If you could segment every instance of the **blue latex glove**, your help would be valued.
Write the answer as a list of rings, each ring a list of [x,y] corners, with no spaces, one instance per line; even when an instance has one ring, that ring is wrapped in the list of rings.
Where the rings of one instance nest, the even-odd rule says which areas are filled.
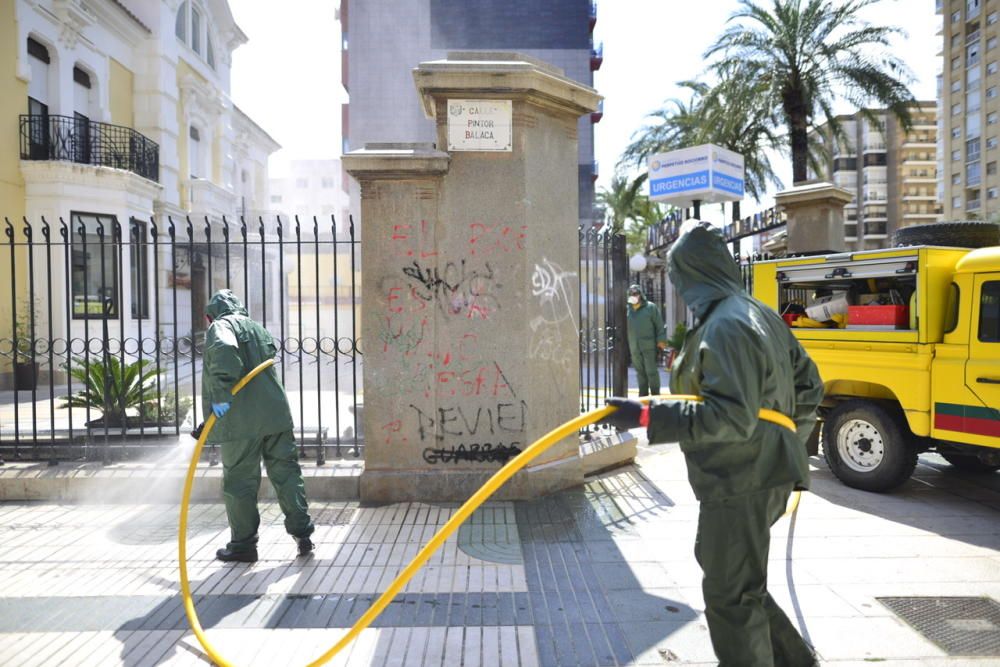
[[[228,402],[224,403],[212,403],[212,410],[215,415],[217,419],[223,417],[229,410],[231,406],[231,403]]]

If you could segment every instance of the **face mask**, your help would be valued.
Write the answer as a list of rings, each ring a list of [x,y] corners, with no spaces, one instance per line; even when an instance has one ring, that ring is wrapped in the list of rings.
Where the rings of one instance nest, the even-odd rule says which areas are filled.
[[[628,301],[629,304],[634,305],[638,304],[640,300],[638,296],[629,296]]]

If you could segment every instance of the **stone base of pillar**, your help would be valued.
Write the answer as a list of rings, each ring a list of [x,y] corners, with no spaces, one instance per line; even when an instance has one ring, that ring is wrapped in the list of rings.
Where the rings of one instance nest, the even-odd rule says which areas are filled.
[[[846,249],[844,227],[844,206],[852,201],[854,197],[850,191],[825,182],[800,184],[775,195],[776,204],[782,208],[787,217],[787,255],[841,252]]]
[[[379,503],[408,502],[464,502],[488,481],[498,468],[487,471],[477,472],[466,470],[425,470],[365,469],[360,478],[360,495],[362,502]],[[529,466],[517,473],[492,496],[490,500],[528,500],[584,483],[584,469],[579,456],[572,456],[533,468]]]

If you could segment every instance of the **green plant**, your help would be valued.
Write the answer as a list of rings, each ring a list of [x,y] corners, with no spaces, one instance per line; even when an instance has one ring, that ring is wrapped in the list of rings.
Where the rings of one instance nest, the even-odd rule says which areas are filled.
[[[193,404],[192,398],[188,396],[177,397],[172,390],[167,390],[157,399],[154,387],[154,395],[140,405],[139,410],[139,415],[144,424],[172,425],[183,421]]]
[[[31,351],[34,346],[35,334],[39,326],[40,314],[34,304],[25,299],[20,302],[15,322],[14,333],[17,340],[16,359],[17,363],[31,363]],[[32,323],[34,323],[35,332],[32,331]]]
[[[676,326],[672,334],[669,338],[667,342],[668,347],[679,351],[683,345],[688,330],[686,324],[680,321]]]
[[[90,408],[102,411],[104,423],[110,426],[120,426],[127,423],[129,410],[138,416],[142,403],[154,395],[158,372],[151,360],[141,360],[124,364],[117,358],[108,356],[106,365],[100,357],[88,360],[78,357],[74,358],[74,364],[69,370],[71,376],[83,384],[85,390],[63,398],[67,406]]]

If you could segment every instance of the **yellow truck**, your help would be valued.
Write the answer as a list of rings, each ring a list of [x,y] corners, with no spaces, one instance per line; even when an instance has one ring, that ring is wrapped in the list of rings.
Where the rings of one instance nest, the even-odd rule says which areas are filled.
[[[936,451],[955,467],[980,472],[1000,470],[1000,246],[972,249],[931,246],[914,246],[775,260],[753,264],[753,295],[779,311],[817,364],[827,392],[821,412],[823,453],[832,471],[846,485],[870,491],[887,491],[908,480],[922,451]]]

